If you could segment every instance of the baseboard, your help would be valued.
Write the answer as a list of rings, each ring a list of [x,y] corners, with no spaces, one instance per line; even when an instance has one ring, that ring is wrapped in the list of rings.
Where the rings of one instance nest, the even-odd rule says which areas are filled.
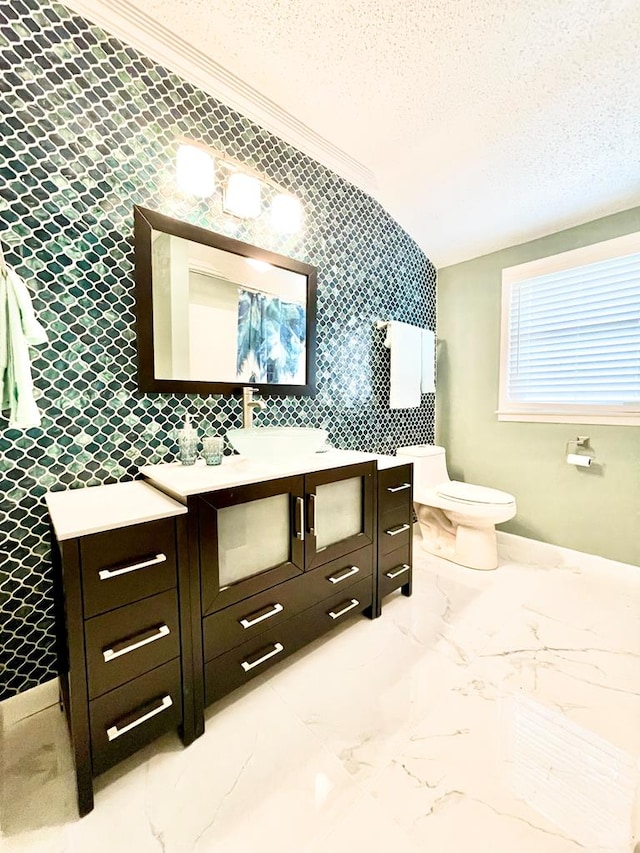
[[[0,703],[0,720],[2,727],[6,728],[49,707],[57,704],[59,699],[59,683],[57,677],[42,684],[18,694],[5,700]]]
[[[498,552],[501,563],[506,562],[517,562],[541,568],[563,568],[569,570],[610,570],[614,572],[631,572],[637,578],[640,567],[635,565],[612,560],[600,556],[594,555],[501,531],[497,531]]]

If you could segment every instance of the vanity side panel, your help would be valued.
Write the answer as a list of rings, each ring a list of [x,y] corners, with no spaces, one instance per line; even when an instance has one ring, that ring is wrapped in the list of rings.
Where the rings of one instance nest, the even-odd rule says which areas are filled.
[[[58,576],[62,596],[60,601],[59,618],[64,621],[57,628],[59,644],[63,642],[63,633],[66,652],[59,661],[63,670],[60,674],[64,704],[68,721],[75,768],[79,812],[81,817],[93,810],[93,773],[91,752],[83,613],[83,602],[79,539],[66,540],[60,543],[53,537],[54,569]]]
[[[175,519],[176,525],[176,546],[178,577],[178,603],[180,622],[180,636],[182,671],[183,720],[181,727],[181,735],[184,745],[189,746],[197,736],[196,731],[195,693],[194,688],[193,617],[193,584],[190,563],[188,527],[188,516],[180,516]]]
[[[379,526],[378,520],[379,510],[379,501],[380,479],[381,473],[376,466],[373,476],[373,509],[372,513],[373,517],[373,561],[372,584],[372,604],[370,610],[366,613],[370,619],[380,618],[382,610],[380,602],[381,600],[379,575],[378,558],[378,548]]]
[[[186,542],[179,537],[178,542],[182,547],[178,549],[181,558],[186,551],[186,558],[183,563],[179,559],[180,571],[185,574],[189,592],[184,601],[184,607],[188,611],[185,615],[185,625],[189,625],[187,642],[190,652],[191,689],[189,702],[193,719],[192,740],[204,734],[204,664],[203,660],[201,583],[200,570],[200,549],[199,496],[193,496],[188,499],[188,513],[185,520],[186,530]],[[190,742],[185,738],[185,745]],[[185,726],[187,718],[185,709]]]

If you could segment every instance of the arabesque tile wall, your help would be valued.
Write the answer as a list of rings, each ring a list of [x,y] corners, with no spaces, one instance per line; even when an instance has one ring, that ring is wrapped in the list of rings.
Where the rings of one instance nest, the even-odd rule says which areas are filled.
[[[388,410],[389,355],[372,321],[381,316],[435,329],[435,269],[422,252],[377,202],[321,165],[55,2],[44,0],[5,0],[0,7],[0,236],[7,260],[31,287],[36,313],[48,331],[49,343],[34,352],[33,366],[43,426],[23,431],[7,429],[5,417],[0,420],[0,495],[1,519],[0,618],[2,625],[0,700],[54,676],[52,599],[47,521],[43,497],[47,490],[81,487],[135,478],[138,465],[175,459],[175,430],[187,410],[202,434],[221,434],[241,423],[241,406],[237,398],[139,394],[136,385],[133,275],[133,204],[139,204],[318,266],[318,395],[314,398],[272,398],[258,421],[264,424],[325,426],[335,446],[383,452],[401,445],[433,440],[434,395],[426,395],[419,410]],[[271,232],[266,214],[253,222],[240,222],[222,211],[220,193],[203,202],[177,193],[173,178],[178,138],[186,136],[216,148],[258,170],[302,200],[306,224],[300,235],[286,238]]]

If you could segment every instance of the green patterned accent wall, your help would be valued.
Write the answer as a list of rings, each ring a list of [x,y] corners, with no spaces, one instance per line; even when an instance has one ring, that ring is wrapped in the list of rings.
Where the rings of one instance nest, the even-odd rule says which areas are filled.
[[[390,412],[388,405],[389,366],[382,333],[373,329],[375,318],[396,319],[435,329],[435,269],[417,246],[377,202],[324,167],[60,5],[46,0],[4,0],[0,7],[0,234],[7,261],[31,287],[34,307],[49,336],[49,343],[33,352],[34,377],[43,418],[41,429],[12,430],[0,419],[0,700],[55,675],[50,558],[44,496],[46,490],[76,488],[136,478],[138,465],[176,459],[175,430],[187,410],[202,434],[222,434],[241,423],[241,406],[237,398],[139,394],[137,390],[132,265],[133,204],[138,204],[313,264],[318,267],[318,395],[314,398],[272,398],[258,420],[262,424],[324,426],[337,447],[390,452],[397,446],[433,440],[434,396],[425,394],[420,409]],[[271,231],[267,214],[247,223],[223,214],[219,192],[204,202],[177,193],[174,181],[176,144],[186,135],[249,165],[302,200],[306,224],[299,236],[284,238]]]

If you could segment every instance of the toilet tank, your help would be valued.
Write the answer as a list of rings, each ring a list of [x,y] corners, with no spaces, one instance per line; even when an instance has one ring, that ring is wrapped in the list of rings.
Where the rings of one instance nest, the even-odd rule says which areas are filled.
[[[407,462],[414,462],[414,499],[420,501],[419,495],[421,491],[430,489],[450,479],[446,467],[446,449],[440,446],[424,445],[415,445],[417,446],[401,447],[396,450],[396,455],[405,458]]]

